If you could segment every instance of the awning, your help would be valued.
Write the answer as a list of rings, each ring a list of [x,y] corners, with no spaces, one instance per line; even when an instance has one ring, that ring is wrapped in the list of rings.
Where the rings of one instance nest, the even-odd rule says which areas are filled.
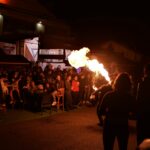
[[[18,55],[0,55],[0,65],[30,65],[31,64],[24,56]]]

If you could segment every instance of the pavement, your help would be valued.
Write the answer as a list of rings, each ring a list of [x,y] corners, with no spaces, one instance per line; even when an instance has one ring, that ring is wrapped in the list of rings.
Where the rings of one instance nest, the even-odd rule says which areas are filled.
[[[102,132],[102,128],[98,126],[98,119],[96,115],[96,107],[91,107],[84,106],[67,112],[58,111],[50,113],[49,111],[43,112],[35,113],[23,110],[12,110],[4,112],[0,112],[0,150],[103,150]],[[130,135],[129,139],[128,150],[136,150],[136,138],[135,125],[135,121],[130,121]],[[115,142],[114,150],[118,150],[117,140]]]

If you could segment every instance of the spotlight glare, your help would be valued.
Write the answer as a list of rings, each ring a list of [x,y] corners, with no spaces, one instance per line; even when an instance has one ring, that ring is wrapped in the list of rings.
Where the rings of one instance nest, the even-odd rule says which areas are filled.
[[[39,33],[43,33],[45,30],[45,28],[42,22],[43,21],[40,21],[36,23],[36,31]]]

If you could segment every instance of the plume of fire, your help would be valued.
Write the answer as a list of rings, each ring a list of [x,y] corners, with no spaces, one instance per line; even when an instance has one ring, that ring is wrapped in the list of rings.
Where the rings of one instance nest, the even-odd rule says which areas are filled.
[[[86,55],[90,50],[87,48],[83,48],[81,49],[78,51],[79,50],[72,51],[70,55],[68,56],[68,60],[71,65],[72,66],[76,68],[77,70],[79,67],[83,67],[86,66],[87,60],[89,59]]]
[[[75,67],[77,70],[79,67],[83,67],[85,66],[89,68],[89,69],[97,74],[101,74],[109,83],[111,82],[110,79],[109,75],[107,71],[104,67],[102,63],[100,63],[95,59],[91,60],[85,55],[89,52],[91,51],[87,48],[81,48],[83,49],[72,51],[71,53],[68,57],[68,60],[71,66]]]

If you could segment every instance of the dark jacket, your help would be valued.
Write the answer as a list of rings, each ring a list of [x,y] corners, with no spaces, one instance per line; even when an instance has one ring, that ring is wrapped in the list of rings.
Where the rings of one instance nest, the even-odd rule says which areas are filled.
[[[127,124],[128,123],[129,113],[133,111],[134,109],[134,99],[130,94],[117,91],[113,91],[106,93],[106,94],[103,99],[102,102],[100,109],[100,115],[104,115],[106,117],[106,121],[107,121],[111,124],[119,125],[123,124]]]

